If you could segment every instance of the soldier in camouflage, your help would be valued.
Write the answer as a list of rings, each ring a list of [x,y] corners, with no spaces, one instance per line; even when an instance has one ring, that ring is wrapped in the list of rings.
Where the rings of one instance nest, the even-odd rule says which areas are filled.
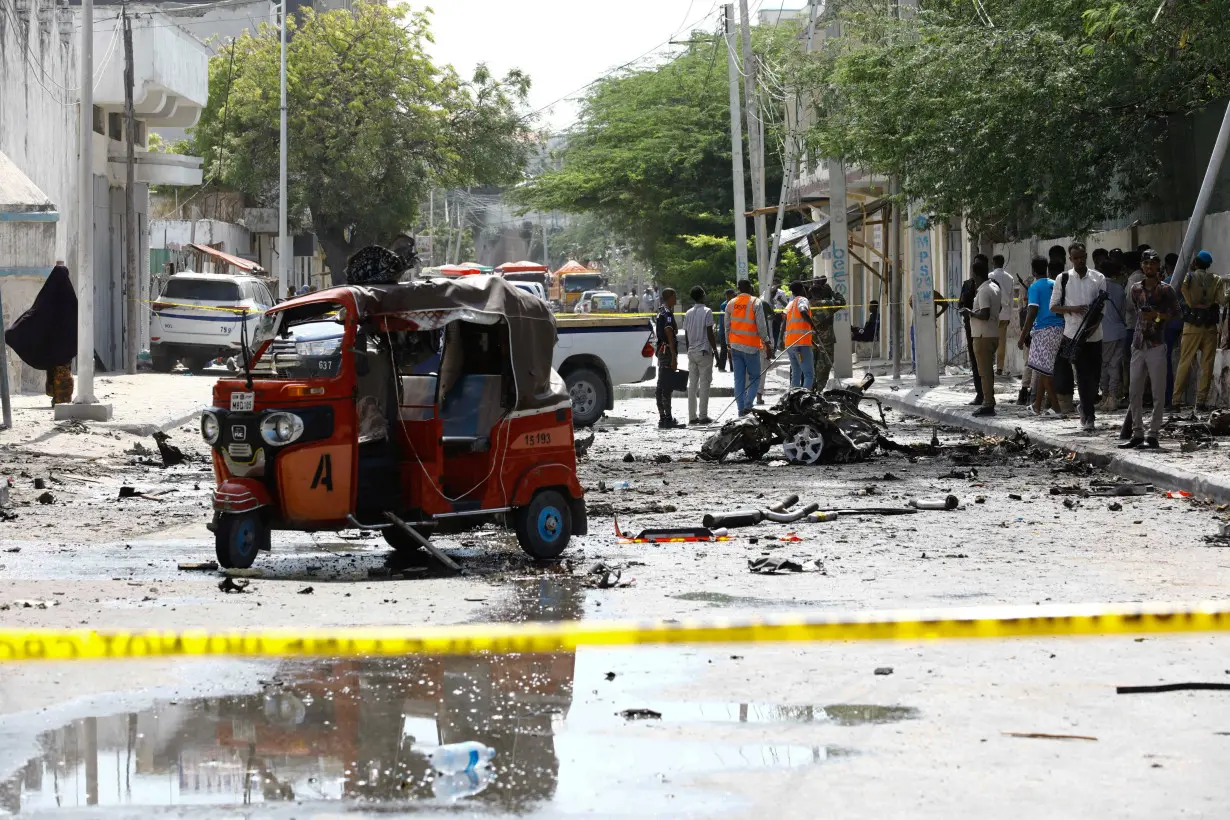
[[[833,366],[836,338],[834,328],[835,308],[846,304],[844,298],[833,290],[829,284],[827,278],[821,276],[811,290],[809,301],[811,306],[811,319],[814,329],[815,389],[823,391],[829,379]]]

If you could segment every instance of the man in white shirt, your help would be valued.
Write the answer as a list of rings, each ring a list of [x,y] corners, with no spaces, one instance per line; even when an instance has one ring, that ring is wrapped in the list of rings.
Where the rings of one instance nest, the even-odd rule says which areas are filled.
[[[1087,433],[1096,432],[1095,407],[1100,381],[1102,362],[1102,333],[1100,316],[1085,317],[1100,295],[1106,291],[1105,277],[1098,271],[1087,267],[1087,253],[1084,243],[1075,242],[1069,246],[1069,259],[1073,268],[1059,275],[1053,288],[1051,299],[1051,310],[1064,318],[1064,340],[1077,340],[1075,351],[1071,361],[1058,357],[1056,362],[1055,385],[1057,393],[1072,395],[1072,365],[1076,370],[1076,384],[1079,389],[1082,430]]]
[[[1007,346],[1007,333],[1011,320],[1015,282],[1013,276],[1004,269],[1005,259],[1003,255],[997,254],[992,257],[994,268],[989,275],[989,279],[997,285],[1001,296],[998,317],[998,344],[996,358],[996,373],[1004,376]]]
[[[977,289],[975,295],[972,308],[962,308],[961,312],[969,316],[972,336],[979,374],[982,381],[981,392],[984,404],[972,415],[979,416],[994,416],[996,403],[994,388],[994,361],[1000,338],[999,323],[1000,308],[1002,296],[998,285],[989,278],[988,261],[985,255],[979,254],[974,257],[971,267],[972,278]]]
[[[706,294],[702,286],[696,285],[691,289],[690,294],[694,304],[686,313],[684,319],[684,330],[687,343],[689,380],[687,393],[689,425],[707,425],[713,422],[708,416],[708,408],[716,343],[713,313],[704,302]]]

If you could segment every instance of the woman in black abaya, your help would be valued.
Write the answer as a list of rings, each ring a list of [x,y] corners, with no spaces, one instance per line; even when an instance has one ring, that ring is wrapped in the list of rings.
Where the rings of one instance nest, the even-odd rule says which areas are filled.
[[[5,333],[5,341],[27,365],[47,372],[46,391],[52,400],[52,405],[67,403],[72,400],[73,386],[71,363],[77,352],[77,297],[68,269],[63,264],[57,264],[51,272],[30,309],[21,315]]]

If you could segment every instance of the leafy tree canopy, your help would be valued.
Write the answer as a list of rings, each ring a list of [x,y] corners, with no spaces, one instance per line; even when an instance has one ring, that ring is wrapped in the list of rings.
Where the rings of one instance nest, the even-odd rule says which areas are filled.
[[[287,50],[289,200],[293,228],[314,230],[323,245],[335,281],[340,281],[348,254],[365,245],[388,240],[414,222],[418,205],[430,187],[510,183],[519,179],[533,141],[518,110],[528,93],[529,79],[517,70],[498,80],[481,65],[469,81],[463,81],[450,66],[434,66],[424,49],[431,38],[428,15],[405,7],[360,3],[351,9],[315,14],[309,7],[292,26]],[[205,176],[272,206],[278,199],[280,35],[275,27],[262,26],[256,36],[243,35],[211,60],[209,102],[193,135],[195,151],[206,160]]]
[[[1159,181],[1159,148],[1168,118],[1188,114],[1225,95],[1230,39],[1222,33],[1230,2],[1166,0],[1155,23],[1159,0],[923,0],[918,14],[895,20],[879,0],[845,0],[836,7],[843,33],[804,61],[796,81],[817,93],[820,116],[808,139],[817,151],[902,177],[904,194],[938,215],[967,212],[986,235],[1008,237],[1040,233],[1081,233],[1110,217],[1124,214],[1150,195]]]
[[[726,46],[723,40],[695,35],[687,49],[661,65],[626,71],[604,79],[592,86],[583,101],[579,124],[570,132],[560,168],[540,175],[514,193],[527,209],[588,214],[626,241],[636,255],[655,270],[659,282],[685,290],[697,282],[712,290],[734,277],[734,252],[714,251],[733,234],[733,202]],[[768,138],[767,188],[770,201],[776,201],[782,177],[780,157],[772,148],[781,141],[781,105],[766,95],[764,108]],[[793,44],[792,29],[783,25],[771,39],[769,30],[758,33],[757,50],[771,61]]]

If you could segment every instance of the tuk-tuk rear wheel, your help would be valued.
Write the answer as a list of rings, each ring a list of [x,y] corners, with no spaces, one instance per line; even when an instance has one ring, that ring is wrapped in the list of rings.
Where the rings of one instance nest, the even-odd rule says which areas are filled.
[[[216,557],[221,568],[245,569],[251,567],[260,551],[269,549],[271,532],[259,512],[220,515],[216,525],[215,534]]]
[[[524,552],[536,559],[556,559],[567,546],[572,533],[571,508],[566,497],[556,489],[538,491],[529,504],[515,510],[515,529],[518,540]]]
[[[388,545],[398,552],[412,553],[422,549],[420,544],[398,527],[388,527],[381,530],[382,536]],[[435,524],[417,524],[414,529],[424,537],[430,539],[435,528]]]

